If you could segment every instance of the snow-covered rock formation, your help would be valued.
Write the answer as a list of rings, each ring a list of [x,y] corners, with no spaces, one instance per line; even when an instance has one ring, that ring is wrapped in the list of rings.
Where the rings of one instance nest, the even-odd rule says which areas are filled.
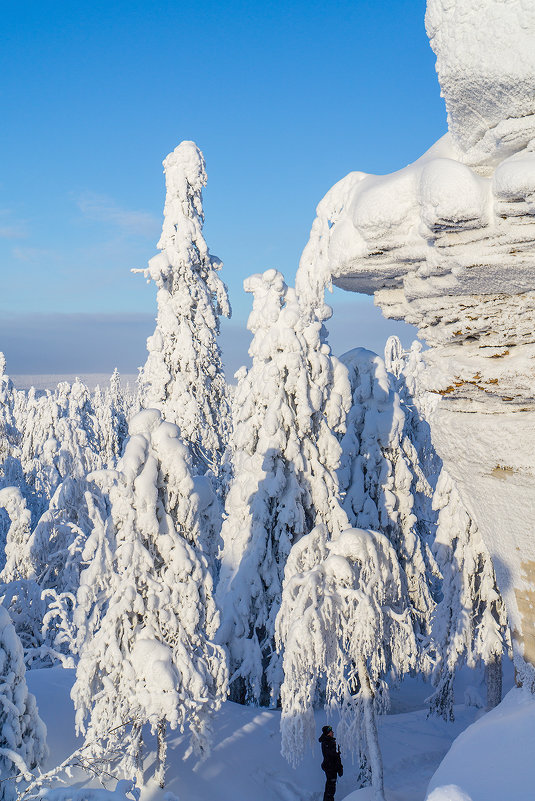
[[[426,23],[448,112],[449,132],[413,164],[389,176],[374,176],[354,171],[332,188],[320,203],[297,279],[298,293],[313,298],[330,282],[352,291],[374,294],[385,315],[417,325],[427,345],[427,389],[441,398],[431,421],[434,443],[469,512],[477,524],[492,555],[500,589],[504,596],[515,643],[516,665],[522,679],[532,684],[535,678],[535,545],[532,534],[535,528],[535,6],[525,0],[428,0]]]

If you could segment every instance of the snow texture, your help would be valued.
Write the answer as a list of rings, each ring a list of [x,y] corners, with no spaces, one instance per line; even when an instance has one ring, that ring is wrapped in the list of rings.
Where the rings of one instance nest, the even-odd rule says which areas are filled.
[[[119,780],[116,785],[114,790],[90,788],[78,788],[74,787],[49,789],[45,788],[40,794],[40,798],[50,801],[138,801],[140,794],[140,789],[136,787],[134,782],[126,780]]]
[[[533,91],[533,76],[535,72],[535,10],[530,0],[427,0],[426,26],[431,45],[437,57],[437,70],[448,113],[448,126],[464,151],[475,147],[502,123],[501,137],[506,140],[523,128],[533,130],[535,123],[535,97]]]

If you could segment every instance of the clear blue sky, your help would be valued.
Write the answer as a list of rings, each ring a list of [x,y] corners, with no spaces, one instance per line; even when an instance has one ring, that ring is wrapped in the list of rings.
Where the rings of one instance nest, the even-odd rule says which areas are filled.
[[[241,285],[248,274],[276,266],[291,284],[320,198],[338,180],[353,169],[379,173],[394,171],[416,158],[446,131],[445,112],[425,31],[423,0],[370,0],[261,2],[139,1],[31,2],[3,3],[0,93],[2,113],[0,195],[0,350],[5,350],[9,373],[108,371],[116,364],[126,373],[145,361],[145,336],[152,331],[156,289],[130,273],[130,267],[144,267],[158,240],[164,197],[161,159],[183,139],[194,139],[206,155],[209,183],[205,192],[206,238],[211,250],[225,261],[222,276],[229,287],[234,313],[233,325],[225,327],[223,343],[228,363],[243,362],[248,336],[243,330],[251,302]],[[369,300],[337,292],[332,329],[338,351],[361,344],[374,347],[385,339],[380,316]],[[348,323],[362,314],[363,332]]]

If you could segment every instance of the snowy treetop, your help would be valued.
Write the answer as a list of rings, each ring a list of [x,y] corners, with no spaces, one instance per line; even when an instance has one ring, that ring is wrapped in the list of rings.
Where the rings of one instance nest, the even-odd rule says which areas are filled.
[[[161,251],[172,245],[178,246],[181,240],[177,238],[177,232],[184,233],[178,226],[178,221],[185,222],[182,218],[186,218],[191,221],[188,228],[198,222],[201,228],[204,221],[204,216],[202,206],[200,202],[200,194],[207,181],[204,158],[202,153],[193,141],[183,141],[163,160],[167,191],[164,212],[164,220],[161,237],[157,246]],[[201,249],[201,255],[206,255],[208,250],[202,237],[195,237]],[[182,241],[186,238],[181,236]]]

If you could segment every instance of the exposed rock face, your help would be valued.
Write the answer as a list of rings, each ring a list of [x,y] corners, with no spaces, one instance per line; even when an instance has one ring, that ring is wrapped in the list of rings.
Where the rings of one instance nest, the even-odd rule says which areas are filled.
[[[479,527],[493,557],[500,590],[504,594],[514,638],[516,666],[524,681],[535,681],[535,4],[530,0],[429,0],[426,22],[449,115],[450,132],[415,163],[389,176],[374,176],[354,171],[337,184],[321,201],[296,281],[299,293],[310,298],[331,280],[342,288],[374,295],[385,316],[415,324],[429,348],[426,353],[428,389],[441,398],[431,423],[435,446]]]

